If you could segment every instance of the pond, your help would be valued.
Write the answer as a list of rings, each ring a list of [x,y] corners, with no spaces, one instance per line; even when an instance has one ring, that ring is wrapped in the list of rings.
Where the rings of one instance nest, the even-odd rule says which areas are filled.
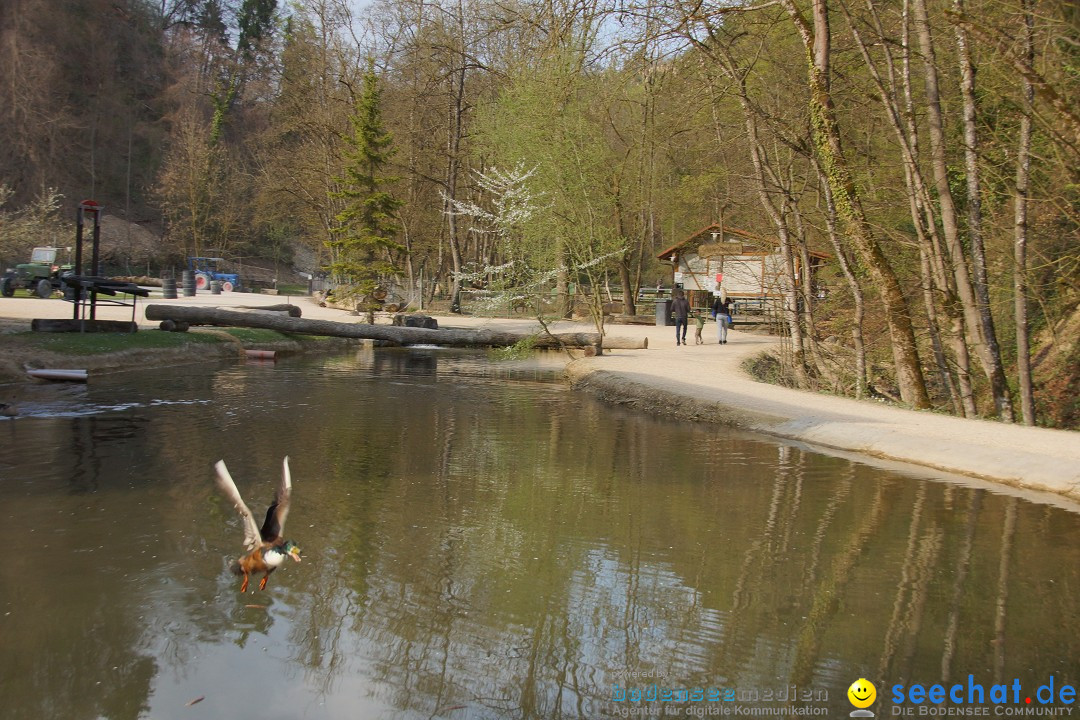
[[[877,685],[879,718],[916,710],[910,700],[892,708],[896,684],[913,699],[916,684],[1020,684],[1017,711],[1049,680],[1059,689],[1080,684],[1080,516],[1068,509],[901,469],[889,469],[723,428],[668,421],[612,407],[569,390],[542,366],[493,364],[479,354],[424,349],[363,351],[342,356],[137,371],[96,378],[87,386],[39,386],[23,397],[20,416],[0,422],[0,718],[583,718],[741,714],[844,717],[852,710],[847,687],[863,676]],[[295,485],[286,534],[303,548],[303,557],[242,594],[227,565],[242,551],[241,523],[214,486],[212,464],[223,457],[257,517],[265,512],[287,453]]]

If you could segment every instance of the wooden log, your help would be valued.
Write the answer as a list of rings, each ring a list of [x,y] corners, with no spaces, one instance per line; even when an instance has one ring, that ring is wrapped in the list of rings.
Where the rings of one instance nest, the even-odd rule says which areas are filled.
[[[302,311],[300,307],[296,305],[283,303],[279,304],[260,306],[232,306],[227,309],[233,310],[237,310],[261,312],[271,312],[284,313],[292,317],[298,318],[302,316]]]
[[[637,339],[633,338],[617,337],[605,336],[602,345],[604,349],[648,349],[648,338]]]
[[[87,369],[28,369],[27,374],[32,378],[61,381],[86,382],[88,377]]]
[[[535,336],[485,329],[427,329],[364,324],[340,323],[331,321],[303,319],[268,313],[244,313],[214,308],[150,304],[146,306],[145,314],[148,320],[171,319],[197,325],[231,326],[263,328],[289,333],[331,336],[378,340],[398,345],[411,345],[424,344],[463,347],[505,347],[514,345],[529,337],[535,337],[534,347],[544,349],[571,347],[602,347],[600,334],[594,333],[568,333]],[[623,340],[618,344],[640,348],[647,346],[647,341]]]

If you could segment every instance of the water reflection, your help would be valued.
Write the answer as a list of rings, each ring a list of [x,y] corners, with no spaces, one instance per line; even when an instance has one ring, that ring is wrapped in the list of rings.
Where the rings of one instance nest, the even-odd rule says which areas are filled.
[[[936,682],[973,674],[985,684],[1017,678],[1034,688],[1052,674],[1060,685],[1080,683],[1080,601],[1067,591],[1080,580],[1078,515],[973,488],[921,480],[741,434],[642,417],[568,393],[545,365],[491,366],[483,356],[433,350],[367,351],[346,357],[122,375],[91,384],[60,413],[56,404],[28,405],[28,415],[0,424],[0,544],[9,549],[0,568],[0,717],[326,717],[571,718],[614,716],[613,687],[647,686],[824,690],[831,715],[849,712],[844,690],[863,675],[883,683]],[[241,594],[226,568],[243,535],[233,513],[213,489],[211,463],[224,456],[252,507],[265,506],[284,453],[291,454],[296,487],[288,534],[305,548],[305,562],[276,572],[267,592]]]

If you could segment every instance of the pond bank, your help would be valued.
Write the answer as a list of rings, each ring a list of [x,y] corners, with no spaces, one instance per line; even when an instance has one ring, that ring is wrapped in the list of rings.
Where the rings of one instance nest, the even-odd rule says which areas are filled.
[[[653,343],[648,351],[614,351],[602,358],[583,358],[568,365],[567,374],[573,386],[609,401],[679,419],[720,424],[876,458],[908,463],[1028,490],[1046,491],[1080,501],[1080,433],[960,418],[776,386],[756,381],[741,368],[744,360],[772,348],[773,338],[732,331],[727,345],[675,346],[665,340]]]
[[[712,324],[705,327],[705,344],[675,346],[672,327],[609,325],[609,334],[635,339],[649,338],[649,350],[610,350],[601,357],[568,360],[567,374],[573,386],[615,403],[684,420],[722,424],[833,449],[917,465],[1015,487],[1050,492],[1080,501],[1080,432],[1034,428],[901,409],[873,401],[862,401],[796,390],[757,382],[742,369],[743,361],[775,347],[775,338],[737,330],[731,331],[728,345],[717,345]],[[29,317],[67,316],[71,306],[56,300],[0,299],[0,318],[19,318],[29,328]],[[519,332],[536,331],[536,322],[529,318],[510,320],[455,316],[438,318],[441,327],[488,328]],[[152,350],[150,355],[124,355],[119,364],[163,364],[211,358],[210,350],[188,349],[182,351]],[[179,299],[178,304],[217,305],[282,302],[280,297],[236,294]],[[335,309],[321,308],[307,298],[295,298],[305,317],[352,323],[363,319]],[[564,322],[552,327],[554,332],[591,331],[589,324]],[[3,336],[0,365],[11,364],[10,336]],[[215,351],[223,356],[239,352],[237,345],[219,343]],[[117,368],[116,359],[103,359],[103,368]]]
[[[309,352],[331,352],[357,345],[359,341],[343,338],[313,338],[285,335],[271,331],[241,331],[207,328],[199,328],[183,333],[168,333],[150,329],[141,331],[134,336],[110,334],[54,334],[32,333],[20,323],[2,322],[0,326],[0,336],[3,347],[0,353],[0,386],[32,381],[26,370],[45,368],[84,369],[94,374],[114,372],[147,367],[161,367],[242,357],[246,350],[270,350],[282,355]],[[0,400],[12,392],[0,392]]]

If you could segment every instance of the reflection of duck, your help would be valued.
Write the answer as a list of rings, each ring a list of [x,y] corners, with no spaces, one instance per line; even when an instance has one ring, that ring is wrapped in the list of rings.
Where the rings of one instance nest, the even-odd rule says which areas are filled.
[[[244,525],[244,546],[249,552],[234,563],[232,569],[235,574],[244,574],[244,579],[240,592],[246,592],[250,575],[259,572],[264,573],[258,589],[264,589],[270,574],[289,557],[297,562],[301,562],[300,549],[293,541],[283,539],[282,534],[289,509],[291,490],[291,475],[287,455],[283,461],[283,474],[272,504],[268,508],[261,530],[251,511],[244,502],[223,460],[219,460],[215,465],[218,486],[234,505],[241,517]]]
[[[0,403],[0,417],[14,417],[18,414],[18,410],[14,405],[7,403]]]

